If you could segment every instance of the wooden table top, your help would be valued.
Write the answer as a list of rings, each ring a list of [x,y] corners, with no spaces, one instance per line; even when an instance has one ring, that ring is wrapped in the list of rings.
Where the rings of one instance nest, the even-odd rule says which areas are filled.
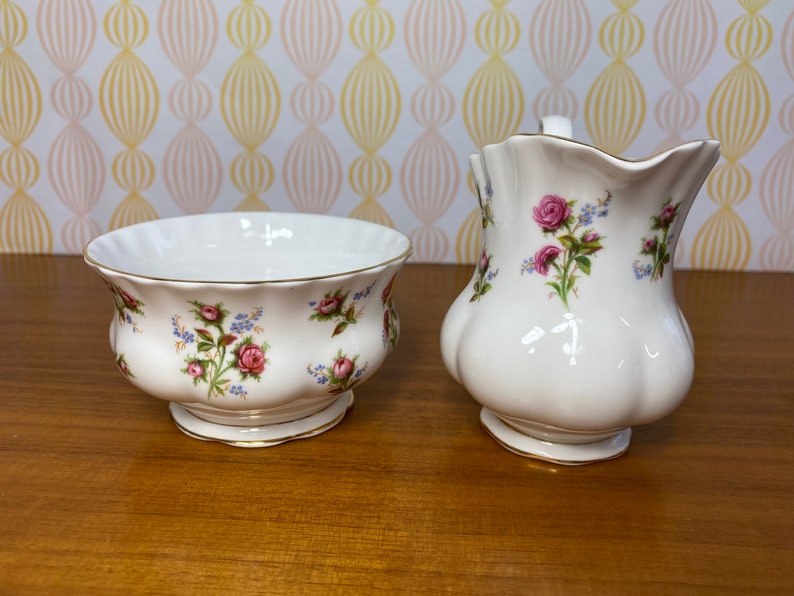
[[[174,427],[166,403],[139,392],[117,372],[106,336],[113,305],[101,281],[75,256],[1,256],[0,261],[0,553],[0,594],[173,593],[193,594],[422,593],[769,593],[794,592],[794,274],[676,272],[676,292],[697,344],[694,385],[683,405],[664,421],[634,429],[630,450],[618,460],[570,468],[521,458],[500,447],[479,425],[479,405],[447,375],[439,354],[439,329],[445,310],[469,280],[471,267],[409,264],[398,277],[394,298],[402,319],[401,343],[379,371],[356,391],[356,404],[340,425],[317,437],[264,449],[247,450],[188,438]]]

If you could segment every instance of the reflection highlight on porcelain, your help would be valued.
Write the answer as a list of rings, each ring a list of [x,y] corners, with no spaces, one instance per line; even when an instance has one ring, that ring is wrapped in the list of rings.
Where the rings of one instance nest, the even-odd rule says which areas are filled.
[[[273,229],[268,223],[265,227],[264,237],[266,246],[272,246],[274,241],[279,238],[289,239],[293,237],[293,232],[290,228],[285,228]]]
[[[562,346],[562,351],[564,355],[570,357],[569,364],[573,367],[576,363],[576,356],[581,350],[579,343],[579,326],[583,321],[574,317],[573,313],[566,313],[562,316],[565,320],[561,323],[552,327],[548,332],[554,334],[562,334],[570,331],[570,341],[565,342]],[[540,341],[547,333],[544,329],[537,325],[521,339],[521,343],[528,346]],[[535,346],[529,348],[529,354],[535,353]]]

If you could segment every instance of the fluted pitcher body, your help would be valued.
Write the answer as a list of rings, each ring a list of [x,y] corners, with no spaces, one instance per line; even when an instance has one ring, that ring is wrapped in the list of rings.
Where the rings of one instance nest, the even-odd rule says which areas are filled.
[[[441,352],[448,371],[482,406],[481,423],[498,442],[516,453],[561,463],[578,464],[617,457],[628,448],[632,426],[652,423],[670,414],[686,396],[692,382],[694,365],[692,336],[673,293],[672,266],[683,223],[700,189],[719,156],[719,144],[712,140],[690,142],[644,159],[626,160],[549,132],[515,136],[499,144],[489,145],[469,160],[482,211],[482,246],[472,279],[448,310],[441,331]],[[550,121],[559,135],[567,135],[570,123],[560,118]]]

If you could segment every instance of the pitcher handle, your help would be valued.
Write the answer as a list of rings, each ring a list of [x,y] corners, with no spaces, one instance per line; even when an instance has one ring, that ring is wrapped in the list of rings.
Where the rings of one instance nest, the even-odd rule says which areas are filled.
[[[542,118],[539,123],[539,133],[556,136],[568,139],[572,139],[572,123],[571,119],[560,115],[550,115]]]

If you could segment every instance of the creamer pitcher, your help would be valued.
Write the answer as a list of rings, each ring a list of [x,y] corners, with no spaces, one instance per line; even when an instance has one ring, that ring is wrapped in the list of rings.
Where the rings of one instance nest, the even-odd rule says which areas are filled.
[[[694,364],[692,336],[673,294],[672,265],[682,226],[696,195],[719,157],[719,144],[712,140],[691,142],[641,160],[622,159],[570,139],[570,120],[557,117],[544,119],[543,134],[516,135],[499,144],[489,145],[469,159],[482,210],[483,242],[472,279],[447,312],[441,331],[441,352],[448,371],[482,405],[481,424],[499,443],[516,453],[560,463],[579,464],[617,457],[628,448],[632,426],[655,422],[672,412],[687,394],[693,377]]]

